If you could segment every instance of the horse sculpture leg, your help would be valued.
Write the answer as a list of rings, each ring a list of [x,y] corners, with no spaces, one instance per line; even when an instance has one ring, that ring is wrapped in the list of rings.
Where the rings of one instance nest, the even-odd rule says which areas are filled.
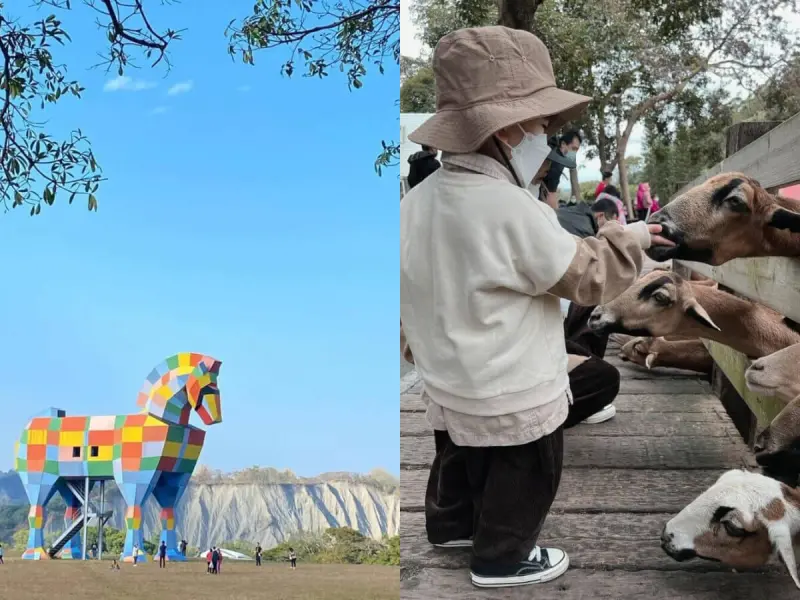
[[[81,508],[81,503],[72,491],[65,485],[60,485],[59,491],[66,505],[64,516],[64,524],[65,530],[71,526],[76,518],[82,518]],[[70,539],[61,551],[61,559],[82,559],[82,553],[81,534],[79,531]]]
[[[29,518],[29,534],[27,547],[22,556],[23,559],[34,560],[42,560],[50,558],[44,546],[44,534],[43,529],[47,504],[56,490],[55,484],[58,476],[46,473],[32,473],[28,472],[24,481],[27,495],[30,503]]]
[[[167,549],[167,560],[174,561],[185,561],[186,559],[177,547],[177,538],[175,528],[175,508],[182,495],[191,476],[191,473],[162,473],[153,491],[154,496],[161,506],[161,520],[162,530],[159,543],[165,542]]]
[[[115,475],[115,479],[127,506],[126,515],[126,534],[123,552],[121,559],[125,562],[133,562],[133,546],[137,545],[141,552],[138,556],[137,562],[146,562],[146,556],[144,548],[144,539],[142,529],[143,508],[152,491],[157,473],[152,471],[148,472],[134,471],[136,472],[123,472],[119,478]],[[150,480],[145,483],[138,483],[137,481],[145,481],[149,476]]]

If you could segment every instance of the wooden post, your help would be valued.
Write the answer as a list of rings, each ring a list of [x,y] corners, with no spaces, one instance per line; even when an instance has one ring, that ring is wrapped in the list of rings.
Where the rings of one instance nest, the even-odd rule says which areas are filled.
[[[724,156],[726,159],[782,123],[781,121],[744,121],[729,126],[725,131],[725,141]]]

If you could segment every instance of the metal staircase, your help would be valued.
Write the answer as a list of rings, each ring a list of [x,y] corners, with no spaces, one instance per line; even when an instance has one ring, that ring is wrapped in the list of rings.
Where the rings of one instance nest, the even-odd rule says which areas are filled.
[[[48,551],[49,557],[54,558],[58,552],[62,550],[65,545],[83,528],[83,513],[80,509],[75,516],[74,520],[70,526],[56,539]],[[98,517],[102,520],[102,524],[105,525],[112,515],[113,511],[107,511],[101,515],[91,511],[88,515],[88,526],[98,526]]]
[[[49,557],[54,558],[75,535],[85,527],[95,526],[99,529],[98,536],[99,550],[101,559],[103,550],[103,527],[112,515],[112,511],[105,511],[105,481],[100,479],[100,511],[97,511],[89,500],[89,496],[92,481],[87,476],[84,480],[83,491],[76,485],[77,481],[66,480],[64,483],[82,506],[76,510],[71,523],[67,529],[59,536],[48,550]],[[87,558],[86,539],[84,536],[82,548],[82,558]]]

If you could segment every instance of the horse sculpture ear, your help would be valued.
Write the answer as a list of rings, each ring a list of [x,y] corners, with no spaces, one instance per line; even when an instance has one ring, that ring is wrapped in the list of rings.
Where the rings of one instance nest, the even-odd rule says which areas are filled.
[[[778,229],[787,230],[794,233],[800,233],[800,213],[795,212],[781,207],[778,207],[773,213],[768,223],[769,226]]]

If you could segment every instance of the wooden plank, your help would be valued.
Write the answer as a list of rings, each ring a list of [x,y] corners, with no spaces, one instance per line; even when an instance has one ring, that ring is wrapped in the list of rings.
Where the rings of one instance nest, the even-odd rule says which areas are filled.
[[[767,426],[786,404],[777,398],[758,395],[752,392],[747,388],[744,373],[751,363],[747,357],[727,346],[711,341],[703,340],[718,367],[722,370],[727,378],[754,413],[760,427]]]
[[[553,505],[553,512],[584,512],[677,513],[714,483],[726,469],[697,470],[693,471],[671,470],[576,469],[564,469],[558,494]],[[430,471],[426,470],[402,470],[400,475],[401,501],[401,511],[418,511],[424,510],[424,495]]]
[[[642,570],[651,569],[667,571],[731,571],[730,567],[707,561],[686,562],[680,563],[668,557],[660,547],[659,537],[665,524],[674,514],[550,514],[545,521],[540,537],[541,543],[554,542],[568,553],[571,567],[581,569],[613,569]],[[470,549],[437,549],[427,541],[423,513],[405,512],[401,515],[401,565],[408,566],[414,564],[427,568],[462,569],[469,567]],[[776,564],[773,569],[780,570]]]
[[[738,437],[738,432],[733,424],[728,420],[723,420],[716,412],[697,415],[702,419],[685,420],[680,413],[654,413],[650,414],[640,413],[629,413],[601,424],[576,426],[565,431],[566,437],[583,436],[643,436],[662,437],[685,436]],[[401,412],[400,429],[400,436],[412,436],[433,435],[424,412]]]
[[[635,436],[627,437],[583,436],[565,438],[564,467],[589,467],[626,469],[700,469],[733,468],[755,465],[754,460],[741,441],[728,438],[714,438],[705,436],[664,438]],[[434,442],[432,437],[400,437],[400,456],[401,468],[429,468],[434,456]]]
[[[401,597],[405,600],[481,600],[485,599],[526,600],[606,600],[722,600],[795,600],[798,594],[789,576],[779,571],[770,573],[693,572],[635,571],[600,571],[574,568],[574,563],[564,576],[547,584],[500,589],[482,589],[472,586],[467,571],[431,568],[423,570],[403,568],[404,575],[401,579]]]
[[[796,158],[800,150],[800,114],[798,114],[711,168],[678,191],[673,197],[677,197],[716,174],[724,172],[742,172],[749,176],[758,180],[762,186],[768,189],[787,185],[800,181],[800,162]]]
[[[800,279],[800,259],[780,257],[735,259],[721,266],[713,266],[687,261],[675,261],[705,276],[713,279],[741,295],[768,306],[795,321],[800,322],[800,288],[797,284]]]
[[[640,394],[619,394],[614,402],[618,413],[623,412],[641,412],[650,413],[654,412],[675,413],[710,413],[722,411],[722,407],[718,399],[709,393],[677,394],[648,393]],[[418,394],[405,394],[400,396],[400,411],[418,411],[423,412],[427,409]]]

